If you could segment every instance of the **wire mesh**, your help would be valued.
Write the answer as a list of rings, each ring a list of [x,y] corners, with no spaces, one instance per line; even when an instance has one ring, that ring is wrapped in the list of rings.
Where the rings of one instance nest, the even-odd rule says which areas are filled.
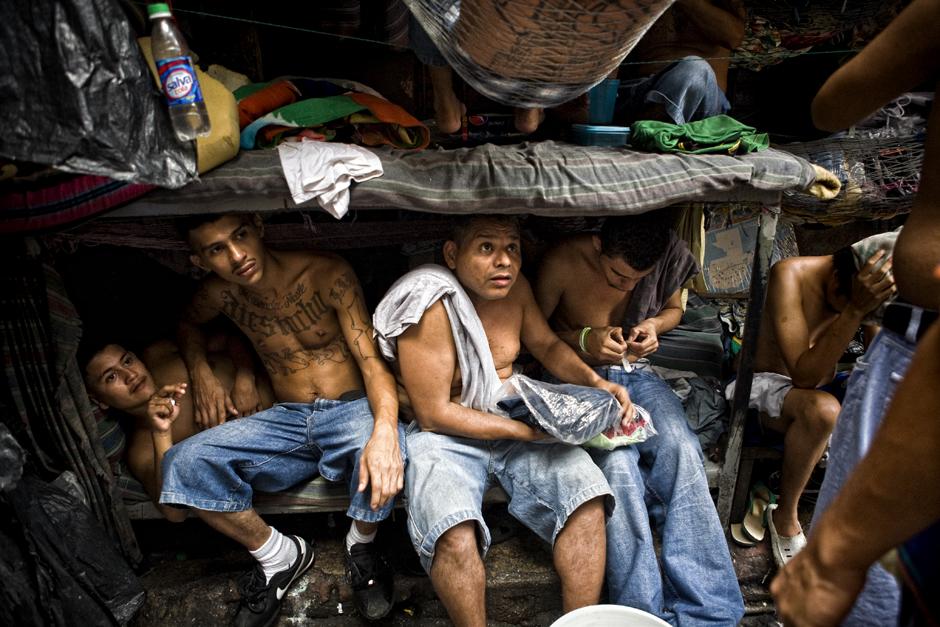
[[[842,183],[842,190],[837,198],[831,201],[822,201],[805,194],[785,192],[782,205],[788,216],[829,224],[840,224],[859,218],[882,220],[910,211],[919,185],[924,150],[922,138],[914,136],[897,138],[848,137],[791,144],[780,147],[831,171]]]
[[[579,96],[613,72],[647,30],[671,4],[673,0],[405,0],[413,13],[450,65],[471,87],[486,97],[514,107],[531,108],[555,106]]]

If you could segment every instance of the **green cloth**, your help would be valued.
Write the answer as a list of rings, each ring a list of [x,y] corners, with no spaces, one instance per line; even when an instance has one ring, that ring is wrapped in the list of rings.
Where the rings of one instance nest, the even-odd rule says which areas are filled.
[[[769,147],[769,139],[767,133],[757,133],[755,128],[745,125],[727,115],[718,115],[681,125],[650,120],[636,121],[632,127],[630,142],[633,148],[653,152],[670,152],[692,154],[722,153],[733,155],[763,150]]]

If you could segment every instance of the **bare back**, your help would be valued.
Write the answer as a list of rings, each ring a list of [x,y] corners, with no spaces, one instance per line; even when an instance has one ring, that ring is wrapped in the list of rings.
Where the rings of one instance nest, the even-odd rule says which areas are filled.
[[[334,255],[305,252],[270,252],[271,262],[267,271],[272,275],[264,290],[249,290],[214,277],[209,278],[194,303],[196,321],[210,318],[212,312],[222,313],[234,322],[250,340],[270,376],[276,397],[279,401],[309,402],[319,398],[337,399],[345,392],[364,389],[363,379],[340,322],[342,316],[354,333],[364,337],[372,326],[364,307],[358,280],[346,262]]]

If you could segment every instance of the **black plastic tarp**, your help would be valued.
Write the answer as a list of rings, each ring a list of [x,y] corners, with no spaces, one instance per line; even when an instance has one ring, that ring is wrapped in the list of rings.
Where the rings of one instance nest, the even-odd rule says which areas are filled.
[[[15,160],[49,164],[63,170],[176,188],[192,180],[197,175],[194,144],[179,142],[174,136],[166,107],[141,54],[129,21],[116,0],[3,0],[0,4],[0,119],[5,129],[0,134],[0,156]]]

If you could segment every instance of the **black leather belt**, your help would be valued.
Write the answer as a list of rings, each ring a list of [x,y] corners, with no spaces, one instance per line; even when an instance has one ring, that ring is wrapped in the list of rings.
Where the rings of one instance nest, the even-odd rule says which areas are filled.
[[[920,312],[920,319],[915,333],[916,341],[920,340],[932,323],[938,319],[938,312],[921,308],[904,303],[892,303],[886,309],[882,322],[883,327],[890,329],[902,336],[906,336],[912,319],[916,314],[916,312]]]

